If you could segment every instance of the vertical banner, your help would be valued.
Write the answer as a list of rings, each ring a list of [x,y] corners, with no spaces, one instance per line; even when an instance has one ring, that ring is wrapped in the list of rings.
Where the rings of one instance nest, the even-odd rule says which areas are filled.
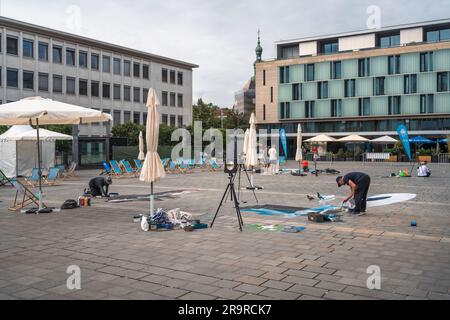
[[[287,138],[285,129],[281,129],[280,132],[280,138],[282,146],[284,151],[284,155],[287,160],[288,155],[287,152]]]
[[[399,125],[399,126],[397,129],[398,134],[402,142],[407,155],[410,161],[412,160],[411,155],[410,145],[408,131],[405,125]]]

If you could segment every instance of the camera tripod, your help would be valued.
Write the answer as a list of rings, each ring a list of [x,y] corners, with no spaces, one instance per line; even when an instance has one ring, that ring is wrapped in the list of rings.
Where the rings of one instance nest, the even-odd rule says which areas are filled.
[[[229,178],[229,182],[225,191],[222,198],[218,208],[216,212],[210,227],[212,228],[217,217],[224,203],[226,198],[230,195],[231,199],[234,203],[235,208],[240,230],[242,232],[243,225],[244,225],[241,213],[238,199],[236,194],[234,181],[235,183],[236,174],[230,173],[229,172],[228,180]]]
[[[236,199],[240,200],[241,188],[241,172],[244,171],[248,181],[251,187],[248,187],[247,190],[251,190],[256,201],[256,203],[259,203],[255,190],[258,190],[258,188],[253,187],[252,183],[247,171],[242,163],[241,165],[240,163],[238,170],[238,198]]]

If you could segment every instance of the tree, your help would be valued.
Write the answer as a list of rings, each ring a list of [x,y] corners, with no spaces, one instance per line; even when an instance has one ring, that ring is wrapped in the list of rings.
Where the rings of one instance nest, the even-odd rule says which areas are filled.
[[[235,110],[229,110],[227,113],[226,118],[224,123],[224,127],[227,129],[241,129],[245,130],[249,128],[249,117],[244,115],[243,113],[239,113]]]
[[[128,140],[128,145],[131,146],[135,146],[139,144],[139,135],[140,131],[142,131],[145,138],[145,126],[136,124],[132,122],[120,125],[114,125],[111,130],[112,136],[115,137],[127,138]]]
[[[204,129],[215,128],[221,128],[221,123],[220,119],[216,114],[220,109],[218,106],[211,103],[206,104],[201,98],[199,98],[197,104],[193,106],[193,117],[194,121],[201,121]]]
[[[2,134],[8,130],[8,127],[4,126],[0,126],[0,134]]]

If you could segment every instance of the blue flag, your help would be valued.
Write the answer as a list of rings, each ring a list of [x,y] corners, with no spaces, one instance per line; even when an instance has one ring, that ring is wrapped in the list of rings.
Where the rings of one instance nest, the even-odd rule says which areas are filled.
[[[285,129],[281,129],[280,132],[280,138],[282,146],[284,151],[284,155],[287,159],[288,156],[287,153],[287,138]]]
[[[404,148],[409,159],[411,162],[411,156],[410,143],[409,138],[408,131],[405,125],[399,125],[399,128],[398,126],[397,131],[401,141],[402,141]]]

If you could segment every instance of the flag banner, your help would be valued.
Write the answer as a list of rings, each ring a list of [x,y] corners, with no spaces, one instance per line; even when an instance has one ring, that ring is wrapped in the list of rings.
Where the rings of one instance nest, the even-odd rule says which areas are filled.
[[[287,151],[287,138],[285,129],[281,129],[280,132],[280,138],[284,153],[284,155],[286,158],[286,160],[288,156]]]
[[[398,134],[402,142],[407,155],[410,161],[412,160],[410,147],[410,143],[409,138],[408,131],[405,125],[399,125],[399,127],[397,129]]]

